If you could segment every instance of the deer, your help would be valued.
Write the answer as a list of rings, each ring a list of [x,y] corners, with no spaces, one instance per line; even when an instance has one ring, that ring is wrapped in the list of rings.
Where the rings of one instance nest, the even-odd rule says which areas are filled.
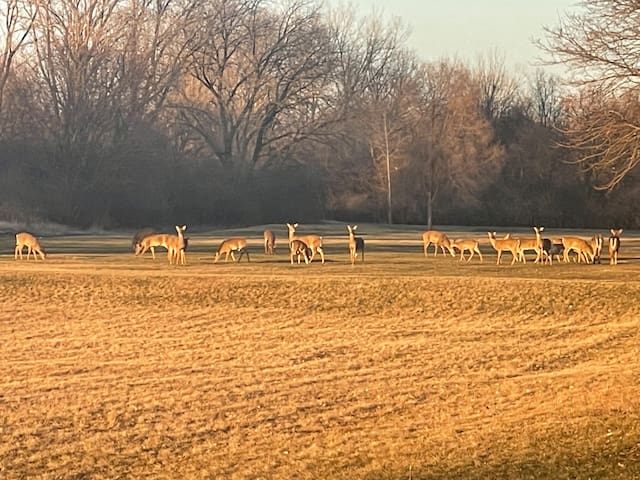
[[[578,255],[577,260],[579,264],[583,258],[586,263],[592,263],[594,258],[594,252],[591,243],[579,237],[562,237],[561,241],[564,247],[564,261],[569,263],[569,255],[571,251],[575,251]]]
[[[136,244],[135,251],[136,256],[140,255],[144,255],[147,250],[151,250],[152,258],[155,259],[155,248],[159,247],[163,247],[169,250],[168,243],[173,235],[165,233],[153,233],[155,234],[148,235],[143,238]]]
[[[168,236],[167,241],[165,245],[167,249],[167,256],[170,265],[174,263],[177,265],[179,261],[181,265],[186,265],[186,257],[185,253],[188,243],[188,239],[185,239],[183,234],[187,227],[185,225],[181,226],[175,226],[177,236]]]
[[[298,223],[293,224],[287,223],[289,244],[294,240],[300,240],[307,245],[311,252],[310,263],[314,258],[316,253],[320,253],[322,264],[326,263],[325,262],[323,250],[323,240],[321,236],[317,235],[309,235],[299,236],[295,234]]]
[[[215,264],[224,253],[225,255],[225,262],[228,261],[229,256],[231,256],[232,260],[239,263],[243,254],[246,254],[247,260],[249,263],[250,259],[247,247],[247,240],[243,237],[234,237],[222,241],[214,257],[214,262]],[[234,252],[240,254],[237,261],[235,257]]]
[[[359,251],[361,254],[361,260],[364,264],[364,255],[365,243],[363,238],[359,237],[355,237],[354,231],[359,227],[356,225],[353,226],[347,225],[347,228],[349,236],[348,246],[349,246],[350,259],[352,266],[355,265],[356,258]]]
[[[309,247],[302,241],[298,239],[295,239],[290,242],[289,246],[290,250],[290,256],[291,264],[294,265],[294,258],[297,254],[298,264],[300,264],[300,257],[303,256],[305,263],[308,264],[310,263],[309,254]]]
[[[620,229],[616,230],[612,229],[610,231],[611,235],[608,241],[608,249],[609,253],[610,265],[617,265],[618,261],[618,256],[621,243],[620,241],[620,237],[624,229]]]
[[[592,262],[594,264],[596,263],[601,264],[601,254],[603,246],[603,236],[599,233],[597,233],[591,238],[590,243],[594,255]]]
[[[264,242],[264,253],[267,255],[275,255],[275,249],[276,237],[275,233],[270,230],[264,230],[263,234]]]
[[[464,252],[469,250],[470,254],[467,260],[467,263],[471,261],[475,253],[479,254],[480,262],[483,263],[483,258],[479,248],[479,241],[472,239],[456,239],[451,243],[453,249],[457,248],[460,252],[460,261],[463,261],[465,259]]]
[[[564,251],[564,246],[560,240],[553,241],[545,237],[542,241],[543,263],[548,261],[551,266],[553,263],[553,256],[556,256],[557,261],[561,261],[560,257]]]
[[[520,238],[519,256],[519,260],[526,264],[526,257],[524,252],[528,250],[533,250],[536,254],[535,264],[542,260],[543,253],[543,249],[542,240],[540,233],[544,230],[544,227],[535,227],[534,225],[533,229],[535,233],[535,238]]]
[[[423,233],[424,254],[426,258],[428,253],[428,248],[432,243],[435,247],[434,256],[436,256],[438,251],[438,247],[440,247],[444,255],[445,253],[445,248],[448,250],[452,257],[455,257],[455,252],[451,245],[451,243],[446,234],[438,231],[430,230]]]
[[[39,254],[42,260],[45,260],[45,253],[38,239],[33,235],[27,232],[20,232],[15,235],[16,243],[14,254],[14,259],[17,259],[19,254],[20,259],[23,259],[22,251],[24,247],[27,247],[27,261],[32,253],[35,261],[37,261]]]
[[[508,251],[512,253],[513,259],[510,265],[513,265],[519,257],[520,243],[520,239],[516,238],[511,238],[509,233],[504,239],[496,238],[496,232],[488,232],[489,240],[492,247],[496,250],[497,254],[497,265],[499,265],[501,261],[502,251]]]
[[[138,252],[140,242],[146,237],[152,235],[156,233],[152,228],[144,228],[137,231],[134,235],[132,239],[132,247],[134,252]]]

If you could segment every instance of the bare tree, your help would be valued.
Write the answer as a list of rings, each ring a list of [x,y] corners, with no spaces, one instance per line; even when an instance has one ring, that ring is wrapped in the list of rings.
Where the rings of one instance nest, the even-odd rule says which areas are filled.
[[[508,114],[510,110],[518,101],[520,94],[520,85],[513,75],[507,69],[505,65],[504,59],[496,50],[485,56],[480,57],[474,70],[474,82],[480,87],[480,96],[479,101],[481,110],[484,114],[486,118],[492,120],[504,117]]]
[[[419,120],[415,125],[415,136],[411,149],[413,178],[420,182],[417,187],[426,204],[426,227],[431,228],[435,203],[441,192],[446,191],[460,203],[469,205],[477,202],[477,195],[494,178],[501,164],[503,151],[494,141],[492,128],[479,109],[480,85],[472,81],[472,72],[458,64],[443,61],[435,64],[426,65],[422,77],[422,95]]]
[[[546,39],[538,43],[550,56],[550,62],[562,63],[570,69],[572,85],[579,91],[568,103],[568,127],[562,131],[568,137],[565,145],[576,154],[575,162],[585,169],[595,173],[596,187],[602,189],[613,189],[640,162],[638,135],[640,128],[640,118],[637,113],[637,99],[640,92],[640,3],[629,0],[590,0],[580,2],[581,8],[578,13],[566,15],[557,27],[546,27]]]
[[[169,92],[180,76],[186,40],[183,34],[195,1],[181,0],[88,0],[80,2],[73,0],[37,0],[38,11],[33,24],[33,43],[27,59],[32,69],[31,79],[33,95],[34,119],[39,120],[38,130],[51,144],[51,175],[59,180],[67,197],[62,200],[68,204],[61,207],[73,217],[85,207],[76,194],[104,187],[127,167],[112,152],[129,141],[129,134],[140,122],[153,122],[157,117]]]
[[[191,45],[191,79],[185,80],[180,98],[172,105],[179,111],[186,146],[208,152],[226,169],[247,172],[273,164],[287,157],[298,144],[321,133],[328,123],[333,121],[331,78],[333,59],[331,43],[323,24],[319,6],[307,0],[295,0],[279,6],[265,0],[218,0],[202,5],[202,23],[197,26],[198,33]]]
[[[0,15],[0,32],[2,43],[0,50],[0,113],[3,111],[4,99],[7,83],[13,70],[13,64],[17,54],[25,44],[32,27],[37,11],[38,4],[27,0],[6,0],[1,4],[4,8]]]
[[[555,127],[559,127],[563,116],[563,102],[564,98],[560,80],[555,76],[547,74],[544,70],[538,69],[530,80],[529,97],[531,109],[531,115],[534,121],[543,126],[551,128]]]
[[[333,136],[334,144],[346,138],[346,132],[353,136],[346,141],[355,143],[356,149],[333,159],[341,164],[333,166],[333,182],[340,184],[348,177],[347,188],[352,194],[356,185],[360,193],[385,205],[387,222],[393,222],[392,174],[402,166],[404,151],[410,136],[409,115],[416,99],[414,78],[416,63],[413,53],[406,48],[405,44],[409,31],[398,18],[386,20],[381,12],[358,18],[352,9],[343,9],[332,11],[329,21],[330,33],[336,54],[333,76],[337,93],[336,105],[339,109],[342,129]],[[359,160],[355,176],[345,175],[345,166]],[[358,146],[369,153],[369,158],[362,156],[358,159]]]

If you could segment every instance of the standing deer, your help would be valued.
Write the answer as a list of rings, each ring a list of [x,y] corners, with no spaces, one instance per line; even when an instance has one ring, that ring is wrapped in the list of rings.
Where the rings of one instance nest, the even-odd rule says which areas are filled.
[[[307,245],[311,252],[310,263],[314,259],[316,252],[320,254],[322,263],[323,265],[325,262],[322,244],[323,242],[322,237],[318,235],[306,235],[300,236],[295,234],[298,223],[292,224],[287,223],[288,231],[288,235],[289,243],[296,239],[301,241]]]
[[[364,253],[365,243],[363,238],[359,237],[355,237],[354,233],[358,226],[356,225],[353,226],[347,225],[347,229],[349,234],[349,242],[348,242],[350,257],[351,264],[355,265],[356,258],[359,251],[361,254],[361,260],[364,264]]]
[[[23,248],[27,246],[27,260],[29,260],[30,254],[33,253],[34,258],[37,262],[38,257],[36,256],[39,254],[42,260],[45,260],[45,253],[39,242],[37,238],[31,234],[27,232],[21,232],[15,235],[16,241],[16,245],[14,253],[14,258],[17,259],[19,254],[20,259],[23,260],[22,252]]]
[[[452,246],[455,250],[456,247],[460,252],[460,261],[463,261],[465,259],[464,252],[469,250],[470,254],[467,260],[467,263],[471,261],[475,253],[479,254],[480,262],[483,263],[483,258],[481,252],[479,248],[479,241],[472,239],[457,239],[452,242]]]
[[[297,256],[298,264],[300,264],[300,257],[303,256],[305,263],[309,264],[310,261],[309,256],[309,248],[305,243],[298,239],[294,239],[294,240],[290,242],[289,246],[290,250],[290,254],[291,264],[294,265],[294,257]]]
[[[264,230],[263,234],[264,240],[264,250],[266,255],[274,255],[275,251],[276,235],[270,230]]]
[[[543,242],[540,234],[544,229],[544,227],[535,227],[534,225],[533,229],[535,233],[535,238],[526,237],[528,238],[520,238],[519,255],[519,260],[526,264],[526,257],[524,252],[528,250],[533,250],[536,254],[536,258],[534,263],[537,263],[543,259]]]
[[[446,234],[442,233],[442,232],[430,230],[425,232],[423,236],[424,255],[427,256],[428,252],[428,248],[432,243],[435,247],[434,256],[437,256],[438,248],[439,246],[441,249],[443,254],[445,254],[445,248],[448,250],[452,257],[455,257],[455,252],[452,247],[451,243]]]
[[[177,265],[179,261],[181,265],[186,265],[186,258],[185,251],[187,247],[187,240],[185,239],[183,234],[187,227],[185,225],[181,226],[175,226],[177,234],[176,236],[168,236],[166,244],[169,265],[174,263]]]
[[[246,254],[247,260],[249,263],[250,259],[247,249],[247,242],[246,238],[240,237],[234,237],[236,238],[225,239],[220,245],[214,257],[214,263],[217,263],[218,259],[225,253],[225,262],[228,261],[229,256],[231,256],[233,262],[237,261],[239,264],[243,254]],[[234,252],[240,254],[237,260],[235,257]]]
[[[510,238],[509,233],[505,238],[501,239],[496,238],[496,232],[488,232],[489,239],[490,243],[497,253],[497,265],[499,265],[501,261],[502,251],[508,251],[512,253],[513,259],[511,265],[515,263],[519,256],[520,244],[520,240],[516,238]]]
[[[618,261],[618,256],[621,243],[620,241],[620,237],[624,229],[620,229],[616,230],[612,229],[610,230],[611,236],[608,243],[609,251],[610,265],[617,265]]]
[[[600,233],[596,233],[590,240],[590,244],[592,248],[593,254],[594,254],[592,263],[596,263],[601,264],[601,254],[603,246],[603,237]]]

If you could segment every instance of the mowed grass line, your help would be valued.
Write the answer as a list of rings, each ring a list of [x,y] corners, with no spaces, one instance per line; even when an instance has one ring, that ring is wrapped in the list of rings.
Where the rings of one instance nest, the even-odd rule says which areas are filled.
[[[275,260],[256,254],[250,265],[216,264],[195,257],[186,268],[169,267],[164,260],[135,259],[129,254],[53,255],[49,263],[0,262],[0,369],[4,374],[0,380],[0,475],[9,478],[381,478],[435,478],[633,478],[640,475],[638,341],[640,283],[633,279],[638,267],[632,262],[618,266],[497,267],[491,263],[462,265],[455,259],[381,250],[371,254],[371,263],[351,268],[347,254],[323,266],[291,267],[282,252]]]

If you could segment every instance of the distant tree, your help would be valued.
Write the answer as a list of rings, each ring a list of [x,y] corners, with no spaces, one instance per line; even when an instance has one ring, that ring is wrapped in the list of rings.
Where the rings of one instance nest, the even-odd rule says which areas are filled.
[[[473,72],[474,82],[478,85],[479,91],[479,102],[480,108],[486,118],[492,121],[508,115],[511,109],[519,101],[521,85],[513,75],[506,67],[503,57],[496,51],[479,58]]]
[[[477,203],[481,192],[492,180],[499,170],[502,160],[503,151],[495,142],[491,125],[479,108],[480,90],[479,85],[473,82],[471,72],[460,64],[442,61],[437,63],[426,65],[422,73],[421,98],[418,107],[418,115],[414,127],[414,140],[410,148],[411,161],[410,174],[416,183],[416,198],[422,198],[425,204],[427,228],[432,227],[434,207],[440,195],[445,191],[460,204],[470,206]]]
[[[88,210],[88,198],[94,196],[94,208],[108,210],[109,204],[105,197],[96,200],[96,192],[109,191],[109,183],[123,177],[128,164],[124,160],[133,156],[133,152],[126,153],[122,149],[136,148],[130,136],[140,125],[154,122],[162,109],[165,99],[179,77],[184,46],[183,30],[196,1],[146,0],[88,0],[81,2],[74,0],[32,0],[39,6],[33,24],[33,44],[26,59],[32,71],[29,80],[31,95],[27,98],[31,105],[35,130],[39,132],[39,139],[47,140],[51,153],[47,177],[56,187],[52,189],[59,197],[56,205],[66,221],[77,221],[81,213]]]
[[[558,26],[546,28],[546,39],[538,43],[550,56],[550,62],[562,63],[570,70],[572,86],[579,91],[568,100],[568,126],[562,130],[568,140],[564,144],[575,153],[575,163],[592,172],[596,187],[600,189],[612,189],[640,163],[640,149],[638,145],[638,133],[640,129],[640,117],[638,113],[638,99],[640,95],[640,5],[637,1],[621,0],[586,0],[579,3],[579,13],[565,15]]]
[[[340,112],[340,128],[332,137],[334,148],[344,149],[344,154],[334,156],[329,172],[335,190],[344,190],[341,196],[343,201],[352,197],[369,203],[369,209],[377,214],[378,207],[383,211],[388,223],[392,223],[393,202],[392,195],[393,173],[401,166],[410,134],[409,114],[416,100],[414,75],[416,68],[415,56],[404,46],[409,32],[399,19],[386,20],[381,12],[358,18],[352,10],[339,9],[331,13],[329,21],[330,33],[336,54],[335,67],[332,74],[337,92],[336,105]],[[414,84],[413,93],[409,92]],[[353,175],[345,174],[354,171]]]
[[[180,94],[173,104],[178,113],[183,148],[195,152],[203,152],[228,171],[246,173],[279,163],[288,158],[297,145],[322,133],[334,120],[332,83],[333,51],[318,5],[306,0],[294,0],[281,5],[265,0],[215,0],[201,4],[201,21],[197,26],[189,50],[191,60],[190,77],[184,80]]]
[[[24,46],[30,33],[37,14],[38,3],[27,0],[5,0],[1,5],[5,8],[0,11],[0,39],[2,42],[0,45],[0,113],[3,113],[3,108],[5,101],[5,95],[7,84],[14,70],[14,61],[17,55]],[[6,118],[5,114],[1,118]]]

